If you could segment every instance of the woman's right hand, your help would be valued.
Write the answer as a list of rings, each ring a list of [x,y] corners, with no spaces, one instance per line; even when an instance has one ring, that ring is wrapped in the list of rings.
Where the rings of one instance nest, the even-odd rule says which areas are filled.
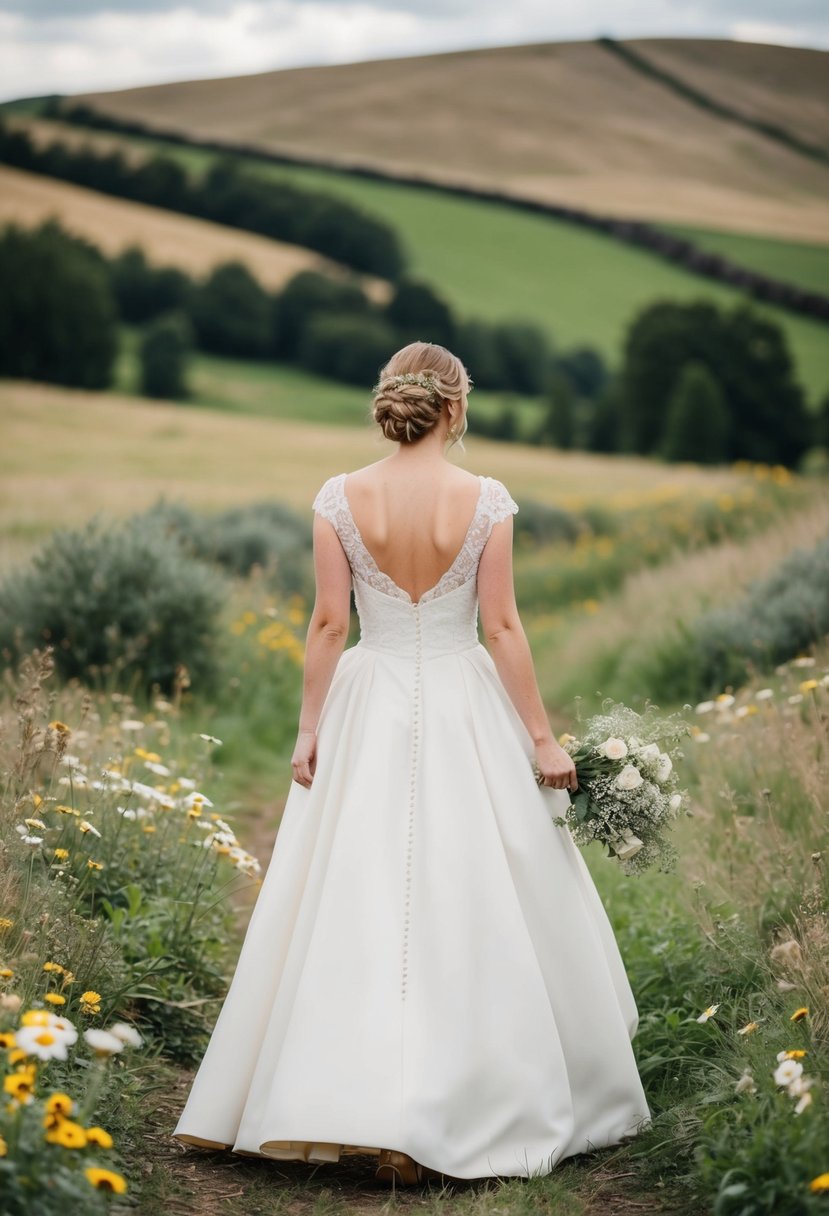
[[[535,745],[535,761],[541,776],[540,785],[558,789],[569,789],[572,793],[578,789],[578,783],[575,765],[571,757],[566,751],[553,737]]]

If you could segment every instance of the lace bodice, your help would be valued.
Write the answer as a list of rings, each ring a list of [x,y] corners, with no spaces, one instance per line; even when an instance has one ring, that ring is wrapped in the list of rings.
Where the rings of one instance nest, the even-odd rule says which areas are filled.
[[[462,545],[452,563],[435,585],[421,595],[416,605],[421,605],[450,593],[475,577],[482,552],[494,524],[519,509],[501,481],[479,474],[480,488],[478,501]],[[347,473],[341,473],[328,478],[314,499],[313,508],[332,523],[343,546],[354,576],[381,593],[414,605],[411,595],[379,568],[365,545],[352,515],[344,489]]]

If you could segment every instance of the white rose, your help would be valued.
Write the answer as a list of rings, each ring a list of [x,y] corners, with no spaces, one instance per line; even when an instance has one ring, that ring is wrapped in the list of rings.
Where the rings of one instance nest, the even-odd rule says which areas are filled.
[[[613,847],[617,857],[621,860],[627,859],[635,855],[643,846],[643,842],[637,837],[628,831],[616,841],[613,842]]]
[[[658,758],[656,773],[656,780],[661,783],[667,779],[672,770],[672,762],[670,756],[666,753],[661,753]]]
[[[610,737],[604,743],[600,745],[599,750],[603,755],[612,760],[619,760],[625,757],[628,753],[628,747],[624,740],[620,738]]]
[[[638,748],[638,755],[644,760],[648,761],[657,759],[660,755],[660,750],[657,744],[653,743]]]
[[[627,764],[617,776],[614,783],[618,789],[629,791],[638,788],[643,782],[643,777],[637,768],[631,764]]]

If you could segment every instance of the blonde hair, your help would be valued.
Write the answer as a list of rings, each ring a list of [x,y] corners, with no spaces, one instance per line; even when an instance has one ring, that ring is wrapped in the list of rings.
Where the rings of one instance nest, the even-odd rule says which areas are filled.
[[[472,381],[461,360],[442,345],[418,341],[409,344],[395,353],[383,367],[373,391],[372,417],[389,440],[411,444],[433,429],[441,414],[444,403],[448,401],[463,401],[470,389]],[[463,451],[462,437],[466,430],[466,411],[464,411],[463,426],[452,442],[460,442]]]

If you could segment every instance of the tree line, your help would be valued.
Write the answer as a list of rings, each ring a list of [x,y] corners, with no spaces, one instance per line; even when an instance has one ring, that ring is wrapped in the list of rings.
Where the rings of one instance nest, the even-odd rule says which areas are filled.
[[[305,189],[284,181],[266,181],[228,156],[213,162],[203,177],[192,177],[175,158],[158,154],[137,162],[130,162],[119,149],[100,154],[88,147],[73,148],[59,141],[40,148],[26,130],[10,127],[0,116],[0,163],[63,180],[104,193],[187,214],[312,249],[358,271],[394,280],[402,275],[407,261],[397,232],[386,223],[336,196]]]
[[[808,413],[783,331],[745,304],[725,311],[708,302],[656,301],[632,319],[618,372],[611,376],[601,357],[588,346],[558,353],[542,330],[528,322],[488,322],[459,318],[428,284],[404,278],[384,305],[370,300],[357,282],[335,279],[311,270],[298,273],[279,292],[267,292],[242,263],[226,263],[198,282],[177,268],[152,266],[137,247],[107,260],[95,246],[49,221],[31,232],[10,224],[0,236],[0,280],[15,287],[0,294],[0,374],[96,389],[111,385],[121,322],[142,326],[142,392],[167,399],[187,396],[187,362],[193,345],[218,355],[284,361],[350,384],[369,385],[394,350],[414,339],[438,342],[455,351],[469,369],[476,387],[537,398],[540,407],[534,425],[507,399],[492,421],[470,410],[470,429],[502,440],[715,463],[739,459],[794,465],[811,446],[829,447],[829,393],[815,419]]]

